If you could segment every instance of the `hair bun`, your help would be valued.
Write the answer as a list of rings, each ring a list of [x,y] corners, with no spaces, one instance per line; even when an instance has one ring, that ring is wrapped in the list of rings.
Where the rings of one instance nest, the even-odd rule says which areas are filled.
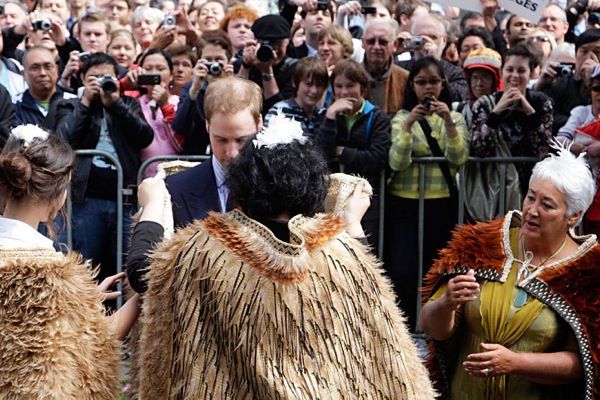
[[[27,158],[20,154],[7,154],[0,159],[0,167],[8,187],[9,191],[14,191],[14,194],[18,196],[17,193],[23,194],[27,193],[32,174],[32,167],[30,162]]]

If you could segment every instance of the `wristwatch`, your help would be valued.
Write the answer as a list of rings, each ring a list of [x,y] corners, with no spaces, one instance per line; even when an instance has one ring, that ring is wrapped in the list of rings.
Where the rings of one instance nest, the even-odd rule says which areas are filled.
[[[262,80],[265,81],[271,81],[274,77],[274,75],[269,73],[262,73]]]

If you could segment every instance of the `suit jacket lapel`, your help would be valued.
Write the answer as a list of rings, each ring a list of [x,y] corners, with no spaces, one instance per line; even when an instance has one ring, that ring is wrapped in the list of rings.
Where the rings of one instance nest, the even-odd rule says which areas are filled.
[[[206,168],[199,169],[199,174],[195,177],[193,182],[188,182],[192,185],[195,185],[195,189],[182,192],[182,198],[189,215],[189,220],[186,224],[194,220],[206,218],[209,211],[221,211],[219,198],[217,190],[216,181],[212,165],[212,159],[204,162],[207,164]]]

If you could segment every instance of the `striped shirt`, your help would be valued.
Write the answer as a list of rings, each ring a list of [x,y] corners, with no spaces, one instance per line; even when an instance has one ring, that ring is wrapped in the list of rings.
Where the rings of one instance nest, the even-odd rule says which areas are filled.
[[[316,132],[322,122],[325,110],[324,108],[316,107],[309,119],[309,117],[304,110],[297,103],[293,97],[279,102],[273,105],[269,110],[265,116],[264,125],[267,127],[271,118],[276,115],[280,111],[287,117],[300,122],[305,136],[312,138],[316,137]]]
[[[388,187],[390,193],[399,197],[414,199],[419,199],[419,165],[412,162],[413,157],[433,157],[432,153],[419,123],[415,122],[412,127],[411,135],[403,131],[404,123],[410,112],[401,109],[392,120],[392,144],[389,154],[389,164],[393,172]],[[437,141],[445,157],[449,161],[451,176],[455,175],[458,167],[467,161],[469,154],[469,132],[462,114],[452,111],[451,115],[456,124],[457,136],[451,139],[447,137],[445,125],[443,119],[437,115],[426,116],[426,120],[432,129],[431,136]],[[425,165],[425,199],[432,199],[449,197],[450,195],[447,183],[437,163],[430,163]]]

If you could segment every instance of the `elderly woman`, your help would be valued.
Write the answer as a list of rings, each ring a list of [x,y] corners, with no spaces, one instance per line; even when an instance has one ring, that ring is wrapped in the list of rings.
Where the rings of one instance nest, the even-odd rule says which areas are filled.
[[[476,100],[483,96],[490,95],[503,88],[501,77],[502,61],[500,54],[493,50],[488,48],[479,48],[471,51],[469,55],[463,60],[463,68],[469,89],[469,99],[459,102],[454,102],[452,105],[453,110],[461,113],[465,119],[468,128],[470,128],[473,116],[472,106]]]
[[[583,158],[572,155],[568,149],[556,145],[557,153],[536,164],[531,177],[522,212],[510,211],[504,219],[462,227],[455,232],[447,248],[442,251],[432,271],[426,278],[425,301],[420,317],[421,328],[438,343],[432,365],[434,371],[445,370],[444,383],[452,399],[591,399],[600,396],[598,353],[600,341],[598,334],[600,306],[600,249],[595,235],[577,236],[573,231],[592,201],[595,189],[593,177]]]
[[[119,292],[105,293],[107,289],[123,277],[124,273],[107,278],[98,287],[94,281],[94,272],[79,254],[70,253],[65,255],[56,251],[52,240],[37,232],[39,223],[49,224],[63,207],[75,164],[75,154],[67,142],[32,125],[24,125],[13,129],[0,155],[0,191],[4,204],[3,214],[0,218],[0,378],[0,397],[7,399],[115,399],[117,395],[119,364],[119,341],[125,337],[137,317],[139,295],[135,296],[111,316],[107,316],[102,305],[102,299],[119,297]]]
[[[138,43],[143,51],[149,48],[153,41],[160,24],[164,21],[164,13],[158,9],[146,6],[141,6],[136,8],[132,17],[132,21],[133,33],[137,43]],[[173,31],[173,36],[175,35],[175,31]]]
[[[227,183],[232,197],[238,201],[239,208],[226,214],[214,214],[183,229],[156,251],[150,271],[142,319],[140,397],[152,399],[175,398],[199,398],[314,399],[347,398],[433,399],[433,391],[394,301],[392,291],[368,250],[352,236],[365,240],[359,221],[369,204],[361,183],[356,185],[343,212],[345,222],[333,214],[322,214],[327,187],[327,166],[319,151],[307,144],[299,123],[278,115],[267,129],[246,143],[228,169]]]

